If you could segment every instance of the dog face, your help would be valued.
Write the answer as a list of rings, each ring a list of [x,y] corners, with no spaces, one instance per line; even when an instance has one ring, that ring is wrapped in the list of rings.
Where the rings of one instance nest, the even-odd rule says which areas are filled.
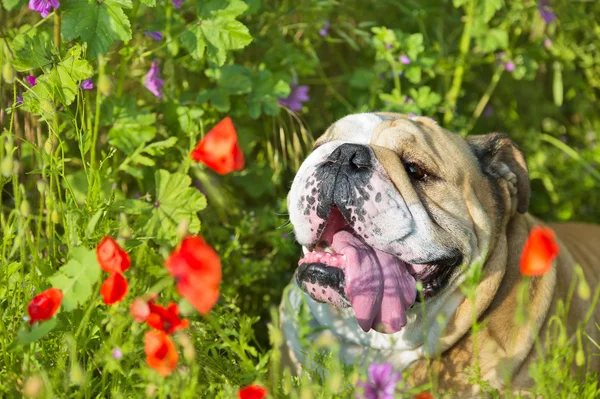
[[[296,281],[312,299],[340,307],[352,307],[359,325],[365,331],[372,329],[389,334],[399,331],[407,324],[407,313],[417,300],[431,300],[450,285],[457,284],[472,264],[483,260],[491,241],[515,209],[525,212],[529,197],[528,176],[523,158],[512,142],[500,134],[478,136],[468,141],[441,128],[429,118],[408,118],[402,114],[352,114],[334,123],[316,143],[314,150],[300,167],[288,197],[288,206],[297,241],[302,245],[304,254],[295,275]],[[422,297],[417,298],[417,284],[422,285]]]

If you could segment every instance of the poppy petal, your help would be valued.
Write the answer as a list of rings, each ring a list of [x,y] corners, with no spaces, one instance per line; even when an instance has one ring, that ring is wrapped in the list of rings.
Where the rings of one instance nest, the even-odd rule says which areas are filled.
[[[173,342],[164,332],[147,331],[145,335],[145,343],[144,347],[146,355],[146,360],[149,366],[157,371],[161,376],[165,377],[171,373],[176,368],[179,357]]]
[[[51,288],[44,291],[33,298],[28,305],[27,310],[30,318],[29,323],[32,324],[38,321],[44,321],[52,318],[59,308],[63,298],[63,294],[61,290],[56,288]]]
[[[149,317],[150,313],[150,308],[147,301],[141,298],[136,298],[133,302],[130,307],[130,315],[134,318],[136,322],[140,323],[144,321]]]
[[[112,237],[105,236],[98,245],[96,251],[97,260],[101,268],[105,271],[111,273],[122,273],[130,267],[130,258],[127,252],[126,253]]]
[[[180,329],[186,328],[189,324],[188,319],[180,319],[178,306],[174,303],[170,303],[167,308],[150,302],[148,304],[150,313],[146,320],[147,324],[151,327],[164,332],[167,334],[171,334]]]
[[[551,269],[553,261],[559,254],[559,247],[555,239],[555,235],[553,231],[546,227],[536,226],[531,231],[524,246],[521,256],[520,263],[520,269],[522,274],[528,276],[539,276],[545,274]]]
[[[244,158],[238,143],[237,133],[230,117],[226,117],[211,129],[198,143],[196,147],[190,155],[193,160],[201,162],[218,173],[223,175],[235,171],[243,169],[244,165]]]
[[[127,292],[128,286],[128,282],[121,274],[117,273],[112,273],[102,284],[100,290],[104,303],[108,305],[112,305],[121,301],[125,296]]]
[[[176,279],[177,283],[176,287],[179,293],[202,314],[206,314],[210,311],[217,301],[219,296],[219,286],[222,276],[221,263],[217,253],[199,236],[187,236],[182,242],[179,248],[174,251],[166,261],[166,266],[171,275]]]
[[[256,384],[252,384],[242,388],[238,392],[238,399],[262,399],[266,397],[267,393],[267,389]]]

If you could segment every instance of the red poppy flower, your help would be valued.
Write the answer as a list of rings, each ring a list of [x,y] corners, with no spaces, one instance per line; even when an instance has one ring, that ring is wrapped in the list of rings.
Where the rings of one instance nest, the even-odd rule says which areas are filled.
[[[266,397],[267,393],[267,389],[256,384],[252,384],[240,389],[238,392],[238,399],[262,399]]]
[[[38,321],[44,321],[52,318],[59,308],[64,295],[61,290],[56,288],[51,288],[44,291],[33,298],[28,305],[27,310],[30,318],[29,323],[32,324]]]
[[[551,269],[553,261],[559,254],[559,247],[555,240],[555,233],[550,229],[545,227],[537,226],[531,230],[522,252],[520,262],[520,269],[522,274],[528,276],[539,276],[545,274]]]
[[[148,331],[145,335],[145,347],[146,359],[149,366],[157,371],[161,376],[165,377],[171,373],[176,368],[179,357],[173,342],[164,332]]]
[[[136,322],[140,323],[147,320],[147,319],[150,314],[150,308],[147,301],[142,298],[136,298],[133,302],[130,307],[130,315],[134,318]]]
[[[416,399],[434,399],[432,394],[428,392],[423,392],[418,394],[413,398]]]
[[[130,258],[127,252],[121,249],[117,242],[112,237],[105,236],[98,245],[96,251],[97,259],[100,266],[104,271],[111,273],[122,273],[130,267]]]
[[[191,158],[196,161],[202,162],[218,173],[223,175],[234,171],[238,171],[244,169],[244,156],[238,144],[238,140],[236,130],[230,117],[226,117],[211,129],[199,142],[191,154]]]
[[[217,301],[219,296],[219,285],[222,277],[221,270],[221,263],[217,254],[210,246],[206,244],[202,237],[196,236],[189,236],[184,238],[179,248],[174,251],[166,261],[166,266],[171,275],[173,275],[177,282],[176,286],[179,293],[189,302],[195,307],[197,311],[204,315],[210,311]]]
[[[121,274],[117,273],[113,273],[101,284],[100,292],[103,298],[104,303],[108,305],[112,305],[121,301],[125,296],[127,292],[128,286],[128,282]]]
[[[164,332],[167,334],[173,334],[176,330],[185,328],[189,325],[189,321],[186,319],[180,319],[178,306],[172,302],[168,305],[168,308],[149,302],[148,305],[150,313],[146,320],[147,324],[153,328]]]

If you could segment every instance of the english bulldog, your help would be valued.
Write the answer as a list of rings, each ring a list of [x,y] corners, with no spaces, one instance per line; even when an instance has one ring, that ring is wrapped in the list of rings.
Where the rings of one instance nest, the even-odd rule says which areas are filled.
[[[409,371],[408,383],[421,385],[434,375],[439,388],[465,397],[479,395],[480,388],[468,382],[473,365],[478,364],[480,377],[495,389],[525,389],[533,384],[528,368],[539,354],[533,343],[544,349],[550,318],[566,299],[575,277],[575,264],[580,264],[593,295],[600,278],[600,226],[578,223],[551,225],[561,250],[548,273],[531,279],[525,295],[518,296],[522,279],[519,266],[520,255],[531,228],[542,223],[527,213],[531,189],[524,155],[506,135],[496,133],[463,137],[443,129],[433,119],[389,113],[361,113],[342,118],[328,128],[297,172],[288,197],[288,208],[296,239],[303,251],[290,288],[286,290],[280,309],[280,319],[285,338],[282,357],[295,373],[300,373],[314,342],[325,335],[339,344],[342,361],[350,363],[390,362],[397,371]],[[600,371],[599,351],[588,337],[600,344],[600,306],[590,310],[591,299],[571,294],[570,305],[564,317],[569,340],[579,325],[584,333],[581,340],[590,370]],[[464,284],[465,280],[476,281],[471,301],[465,295]],[[525,319],[519,323],[515,315],[520,305]],[[309,328],[309,342],[299,336]],[[476,334],[471,333],[474,320],[479,324]]]

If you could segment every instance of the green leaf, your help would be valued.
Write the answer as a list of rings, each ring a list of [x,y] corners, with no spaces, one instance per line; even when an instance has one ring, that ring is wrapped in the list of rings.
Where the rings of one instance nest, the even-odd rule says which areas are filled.
[[[20,8],[26,4],[27,4],[27,0],[3,0],[2,2],[5,9],[9,11],[15,9]]]
[[[278,98],[283,98],[288,96],[290,92],[290,88],[288,84],[281,80],[276,81],[271,72],[267,70],[261,70],[253,80],[253,90],[248,96],[248,100],[249,114],[253,119],[257,119],[262,113],[273,116],[278,114],[279,110]]]
[[[197,2],[198,18],[205,19],[219,17],[234,19],[245,12],[249,8],[242,0],[210,0],[206,1],[202,0]]]
[[[476,37],[477,44],[480,50],[485,53],[490,53],[495,51],[499,49],[504,49],[508,47],[508,32],[501,29],[490,29],[481,34]]]
[[[117,120],[109,131],[108,136],[108,142],[128,155],[132,154],[139,146],[150,141],[155,137],[156,133],[155,121],[156,117],[151,113],[138,111],[139,113],[133,116],[128,116]]]
[[[91,0],[66,0],[61,2],[62,26],[61,32],[64,40],[72,40],[79,37],[87,43],[89,55],[93,57],[107,52],[115,40],[128,41],[133,37],[129,21],[122,8],[132,8],[131,0],[105,0],[101,1]]]
[[[79,83],[93,75],[93,70],[90,64],[85,60],[81,59],[81,47],[77,45],[67,51],[66,56],[47,73],[37,78],[37,84],[28,90],[23,95],[23,101],[27,110],[39,114],[47,120],[56,112],[56,106],[59,102],[65,105],[70,105],[74,100],[79,88]]]
[[[155,7],[156,5],[156,0],[141,0],[142,3],[149,7]]]
[[[181,173],[171,173],[162,169],[155,172],[155,194],[149,202],[142,200],[128,201],[124,204],[127,211],[134,214],[140,214],[136,222],[135,228],[138,233],[154,239],[156,243],[172,245],[176,242],[176,231],[179,224],[187,220],[189,224],[189,231],[196,233],[200,230],[200,221],[196,213],[206,208],[206,199],[198,190],[190,186],[192,181],[188,175]]]
[[[201,4],[199,12],[200,16],[206,17],[183,33],[180,39],[183,45],[189,52],[192,57],[196,59],[202,59],[206,51],[209,60],[221,66],[225,63],[227,51],[244,48],[252,41],[252,37],[244,24],[234,19],[238,15],[245,10],[247,6],[242,2],[238,0],[230,1],[228,8],[220,9],[219,7],[224,6],[228,2],[218,1],[213,1],[209,2],[205,5]]]
[[[73,248],[73,256],[71,260],[60,268],[49,280],[54,287],[61,289],[64,295],[62,303],[62,308],[66,311],[71,311],[84,304],[90,297],[92,293],[97,294],[93,286],[99,279],[101,274],[101,270],[96,258],[95,251],[82,247]]]
[[[56,318],[51,319],[37,324],[36,323],[30,331],[26,330],[20,331],[17,336],[17,344],[22,345],[28,345],[37,341],[41,339],[50,332],[57,326],[58,322]]]
[[[497,11],[501,9],[503,4],[503,0],[478,0],[476,8],[476,18],[480,18],[486,23],[490,21],[493,17]]]
[[[197,101],[200,104],[210,101],[215,108],[221,112],[228,112],[230,108],[230,95],[237,95],[247,93],[252,90],[251,72],[248,68],[237,65],[228,65],[218,69],[211,69],[207,70],[206,75],[216,80],[218,87],[214,89],[204,91],[199,94]]]
[[[20,72],[44,67],[52,65],[52,47],[48,35],[37,33],[34,37],[24,34],[20,34],[15,37],[12,48],[15,56],[15,58],[12,62],[13,66]]]

